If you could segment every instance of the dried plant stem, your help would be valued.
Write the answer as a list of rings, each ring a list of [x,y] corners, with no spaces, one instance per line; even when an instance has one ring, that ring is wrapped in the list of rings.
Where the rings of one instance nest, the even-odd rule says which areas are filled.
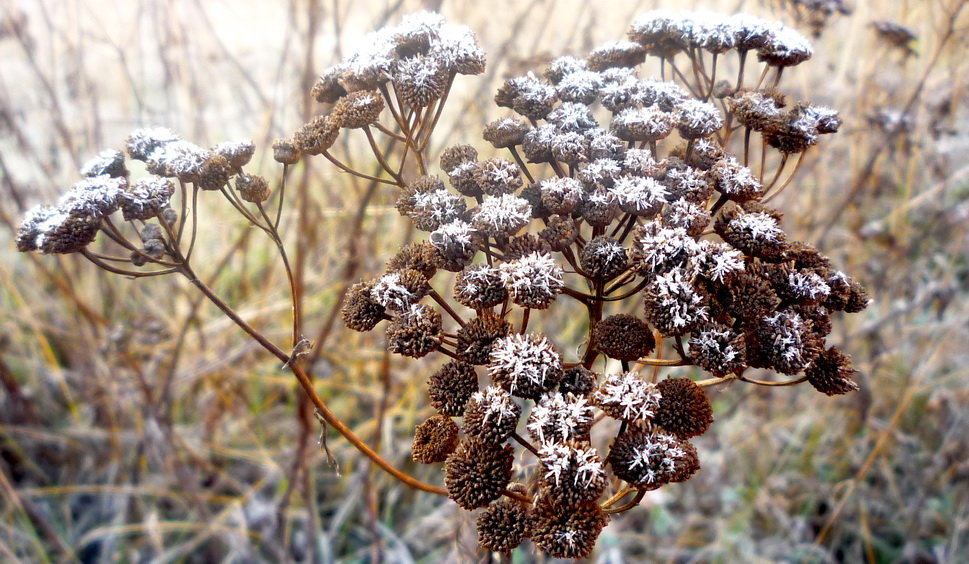
[[[447,495],[447,489],[422,482],[399,470],[374,451],[332,412],[316,391],[309,376],[299,362],[292,362],[290,356],[282,350],[244,320],[213,291],[198,278],[189,266],[184,265],[179,271],[231,320],[265,349],[285,364],[297,379],[301,387],[327,424],[332,426],[358,450],[386,472],[409,487],[420,490],[441,495]]]

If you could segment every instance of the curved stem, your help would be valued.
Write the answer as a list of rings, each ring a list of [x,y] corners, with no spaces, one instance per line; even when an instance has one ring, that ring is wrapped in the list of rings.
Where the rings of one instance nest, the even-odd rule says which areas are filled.
[[[304,392],[319,412],[322,419],[337,430],[349,442],[358,450],[386,472],[409,487],[420,490],[441,495],[447,495],[447,489],[420,481],[397,469],[372,449],[335,415],[317,393],[310,378],[303,367],[297,362],[291,362],[290,355],[283,351],[245,321],[226,303],[197,277],[187,265],[179,270],[217,307],[238,326],[265,349],[286,365],[294,375]]]

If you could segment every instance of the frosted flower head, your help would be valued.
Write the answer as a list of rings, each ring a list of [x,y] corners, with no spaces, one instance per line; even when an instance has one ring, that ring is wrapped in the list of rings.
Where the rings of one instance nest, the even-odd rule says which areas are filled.
[[[622,172],[622,167],[619,161],[609,158],[598,158],[580,167],[576,177],[589,189],[594,189],[599,187],[608,188],[614,184],[615,180],[619,178]]]
[[[746,348],[743,335],[727,326],[716,324],[710,324],[693,333],[687,344],[687,353],[690,359],[703,369],[708,371],[718,377],[722,377],[732,373],[738,373],[746,367]]]
[[[810,41],[805,37],[793,29],[778,23],[771,27],[771,33],[764,45],[758,49],[758,59],[772,66],[782,67],[795,66],[809,59],[814,54]]]
[[[459,220],[464,217],[466,210],[466,204],[463,198],[446,190],[438,179],[434,178],[432,182],[416,182],[401,191],[397,204],[398,209],[413,220],[417,228],[426,231],[433,231],[445,224]]]
[[[26,213],[16,235],[16,245],[20,252],[40,251],[44,253],[71,253],[80,251],[95,239],[100,225],[100,219],[87,215],[74,215],[60,208],[41,206],[32,209]]]
[[[169,206],[171,197],[174,193],[174,183],[169,179],[157,177],[141,178],[120,195],[120,206],[124,220],[145,220],[151,218]]]
[[[755,354],[760,364],[764,364],[785,374],[793,375],[799,373],[813,361],[819,353],[819,338],[812,333],[809,323],[797,313],[781,311],[761,319],[757,326],[754,340]]]
[[[503,194],[499,196],[490,197],[484,200],[472,217],[472,225],[478,230],[493,237],[510,237],[527,225],[531,219],[531,207],[528,201],[511,194]]]
[[[683,228],[691,237],[699,237],[712,218],[706,208],[687,200],[682,199],[673,202],[663,211],[662,218],[664,224],[674,228]]]
[[[519,145],[523,142],[525,135],[531,130],[531,126],[524,121],[512,118],[503,118],[490,122],[485,128],[482,137],[496,148],[502,148],[513,147]]]
[[[542,468],[542,481],[548,488],[544,493],[553,497],[561,504],[567,506],[597,499],[606,487],[606,476],[601,459],[593,447],[578,443],[570,444],[557,444],[551,443],[540,448],[538,457]]]
[[[720,284],[726,284],[736,275],[745,271],[745,262],[742,253],[726,244],[722,243],[714,243],[704,240],[699,242],[695,255],[690,260],[691,269],[706,280]]]
[[[175,177],[184,182],[196,182],[200,180],[204,166],[213,153],[193,143],[180,140],[176,140],[157,146],[147,157],[147,170],[153,174],[168,177]]]
[[[645,60],[646,52],[642,45],[632,41],[614,40],[605,43],[594,49],[587,58],[588,67],[592,70],[599,71],[619,67],[635,67]]]
[[[494,306],[503,302],[507,296],[507,292],[504,286],[499,268],[490,266],[486,264],[479,264],[467,267],[459,272],[455,281],[454,294],[458,302],[467,307],[478,310]]]
[[[624,175],[617,179],[610,190],[616,197],[620,207],[623,211],[640,217],[650,217],[658,213],[665,203],[668,192],[665,186],[653,178],[640,176]]]
[[[590,139],[590,159],[594,160],[605,159],[621,162],[624,158],[627,152],[625,143],[617,137],[603,130],[595,133]]]
[[[564,374],[561,356],[545,337],[539,333],[521,334],[516,333],[496,341],[492,349],[489,369],[493,382],[513,395],[529,399],[537,399],[557,384]]]
[[[231,168],[236,171],[248,164],[254,154],[255,146],[251,139],[239,139],[238,140],[228,141],[217,144],[212,149],[213,153],[221,155],[226,158]]]
[[[762,211],[756,207],[752,207],[750,212],[737,208],[721,213],[718,217],[714,227],[715,231],[729,244],[748,255],[768,258],[777,256],[787,248],[787,238],[779,223],[778,216],[766,210]]]
[[[450,76],[447,68],[437,58],[419,55],[403,59],[397,62],[393,79],[394,89],[400,96],[402,103],[411,108],[422,108],[427,106],[432,102],[442,97],[447,88]]]
[[[522,143],[522,147],[526,160],[531,163],[541,163],[553,161],[552,148],[552,141],[558,134],[554,125],[550,124],[543,124],[527,132]]]
[[[823,278],[816,273],[806,269],[804,270],[794,270],[788,274],[786,286],[784,290],[785,297],[791,298],[794,303],[811,304],[817,304],[827,298],[831,291],[831,289]]]
[[[126,147],[131,158],[136,160],[147,161],[151,154],[162,145],[181,140],[179,136],[167,128],[154,127],[152,128],[143,128],[133,131],[126,140]]]
[[[658,276],[648,288],[644,297],[646,319],[653,325],[666,335],[681,335],[691,331],[709,319],[709,298],[697,287],[692,284],[688,274],[683,268],[674,268],[667,273]]]
[[[513,302],[523,307],[539,309],[545,309],[554,301],[564,285],[562,270],[549,253],[533,252],[518,259],[504,263],[500,267],[502,280]]]
[[[515,430],[521,414],[521,408],[507,391],[497,386],[489,386],[483,390],[474,392],[466,404],[464,412],[464,430],[466,434],[490,444],[499,444],[505,441]]]
[[[484,194],[493,196],[510,195],[521,187],[523,183],[520,170],[515,163],[506,159],[495,157],[479,163],[475,173],[475,182]]]
[[[696,139],[708,136],[719,130],[723,125],[723,119],[719,111],[713,104],[692,99],[682,102],[679,106],[679,117],[678,130],[684,139]]]
[[[540,181],[539,186],[542,203],[552,214],[567,214],[573,211],[581,201],[585,193],[582,184],[578,180],[568,177],[553,177]]]
[[[626,109],[637,107],[643,104],[643,92],[640,86],[640,82],[634,77],[631,76],[621,81],[610,82],[603,85],[600,90],[600,101],[605,108],[614,114],[622,111]]]
[[[575,102],[565,102],[547,115],[547,122],[554,124],[559,132],[582,132],[599,126],[587,105]]]
[[[685,264],[687,260],[697,252],[698,244],[695,239],[689,236],[684,229],[664,227],[660,221],[652,221],[638,228],[635,234],[631,257],[634,267],[642,274],[648,276],[658,275]]]
[[[667,112],[674,112],[682,103],[690,98],[689,93],[674,82],[650,80],[645,80],[640,82],[640,91],[644,105],[655,105],[660,109]]]
[[[718,160],[711,169],[710,173],[714,181],[714,186],[717,191],[734,201],[743,202],[759,198],[763,193],[762,187],[749,168],[740,164],[734,156]]]
[[[585,105],[593,103],[596,99],[602,86],[602,76],[597,72],[586,70],[580,70],[563,75],[556,85],[558,97],[566,103],[577,103]]]
[[[587,70],[586,60],[572,56],[560,56],[550,62],[542,75],[553,84],[557,84],[567,76],[571,74]]]
[[[426,295],[429,289],[426,278],[418,272],[411,270],[403,270],[388,273],[376,280],[372,286],[371,297],[376,303],[390,310],[405,312],[414,304]]]
[[[531,412],[526,427],[532,438],[541,445],[552,443],[562,443],[573,440],[586,440],[593,421],[594,409],[585,398],[577,398],[571,394],[563,394],[559,392],[543,395]]]
[[[587,193],[578,210],[582,217],[592,226],[605,226],[611,223],[615,218],[619,210],[617,198],[613,192],[604,188],[597,188],[592,191]]]
[[[676,123],[676,116],[655,106],[625,109],[616,114],[612,122],[612,132],[622,140],[631,141],[657,141],[668,136]]]
[[[589,138],[582,133],[573,131],[567,132],[560,132],[554,135],[551,139],[550,145],[552,157],[556,160],[574,166],[589,160]]]
[[[120,151],[112,149],[107,149],[102,151],[96,156],[85,162],[80,169],[80,175],[87,177],[94,177],[105,175],[113,177],[123,177],[128,175],[128,171],[125,165],[125,161],[124,154]]]
[[[58,208],[72,215],[98,218],[109,215],[117,210],[120,205],[127,183],[126,179],[104,175],[85,179],[74,184],[58,201]]]
[[[470,261],[476,251],[479,237],[478,231],[470,224],[461,220],[456,220],[440,226],[430,234],[429,240],[440,252],[447,261],[460,264],[465,264]]]
[[[430,51],[431,55],[444,63],[446,67],[455,73],[465,75],[477,75],[483,73],[486,67],[486,54],[479,44],[472,30],[465,25],[445,24],[440,27],[438,37],[432,42]]]
[[[641,429],[635,429],[622,435],[613,445],[607,459],[615,474],[622,479],[637,486],[651,489],[670,482],[681,482],[691,477],[700,467],[695,448],[688,442],[666,433]]]
[[[610,374],[592,394],[591,401],[611,417],[625,422],[647,421],[653,418],[658,408],[661,395],[655,385],[640,378],[636,372],[626,372],[622,374]]]
[[[657,178],[666,172],[667,163],[665,159],[657,162],[648,149],[629,149],[625,154],[623,162],[623,170],[633,175],[640,176],[647,176]]]

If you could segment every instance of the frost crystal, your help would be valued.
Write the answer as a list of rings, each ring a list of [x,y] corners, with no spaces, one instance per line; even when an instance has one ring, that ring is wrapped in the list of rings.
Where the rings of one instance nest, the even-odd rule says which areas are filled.
[[[408,288],[401,284],[401,274],[398,272],[393,272],[383,276],[375,283],[371,292],[371,296],[376,302],[385,307],[399,311],[406,311],[418,298]]]
[[[84,179],[74,184],[72,188],[59,199],[58,207],[72,215],[97,218],[109,215],[118,209],[127,183],[124,178],[115,178],[104,175]]]
[[[531,205],[525,200],[511,194],[503,194],[484,200],[472,218],[472,224],[481,231],[496,237],[513,235],[529,223],[531,216]]]
[[[525,307],[544,309],[553,301],[564,285],[563,278],[563,272],[549,253],[533,252],[519,259],[504,263],[500,266],[502,281],[514,302]]]
[[[564,397],[559,391],[545,395],[533,408],[526,427],[530,434],[542,445],[549,443],[559,443],[581,438],[587,434],[592,423],[594,411],[585,398],[576,398],[570,394]]]
[[[495,341],[491,353],[490,373],[495,382],[500,384],[512,394],[524,397],[538,397],[559,380],[563,374],[561,356],[542,334],[514,334]]]
[[[564,444],[548,444],[539,450],[539,458],[542,462],[545,480],[558,486],[562,485],[563,477],[572,476],[572,486],[583,488],[588,488],[596,485],[605,478],[605,472],[600,459],[594,448],[578,448]]]
[[[661,395],[656,386],[639,378],[638,374],[634,372],[627,372],[623,374],[612,374],[594,391],[591,397],[593,403],[614,418],[625,421],[651,420],[659,406]]]

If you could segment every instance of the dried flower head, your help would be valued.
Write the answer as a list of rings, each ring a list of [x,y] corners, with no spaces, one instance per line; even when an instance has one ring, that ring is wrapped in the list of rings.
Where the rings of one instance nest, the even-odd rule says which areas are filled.
[[[510,446],[501,446],[469,439],[461,443],[453,453],[448,457],[444,467],[444,481],[450,498],[463,508],[470,510],[486,506],[500,496],[511,479],[514,451]]]
[[[519,546],[528,535],[531,524],[531,517],[525,505],[516,500],[508,499],[500,499],[492,504],[477,517],[476,524],[479,545],[489,551],[508,552]]]
[[[596,501],[589,501],[574,505],[564,507],[555,503],[553,497],[545,495],[536,500],[532,513],[533,519],[530,537],[538,548],[554,558],[583,558],[592,552],[599,534],[609,521]]]
[[[503,443],[515,430],[522,413],[521,408],[513,399],[508,392],[498,386],[491,386],[473,394],[466,404],[464,414],[464,432],[469,436],[481,441],[497,444]]]
[[[516,396],[524,398],[537,399],[557,384],[564,374],[561,356],[543,335],[537,333],[525,334],[516,333],[498,340],[493,346],[491,354],[490,374],[494,383]]]
[[[416,427],[412,447],[412,457],[415,462],[426,464],[444,462],[459,444],[458,427],[450,418],[439,415],[434,415]]]
[[[541,445],[553,443],[563,443],[575,440],[588,440],[594,413],[593,407],[582,397],[577,397],[569,393],[553,392],[545,395],[537,402],[530,415],[526,427],[531,437]]]
[[[652,489],[667,483],[684,481],[692,476],[700,466],[695,448],[688,442],[670,434],[655,430],[651,431],[639,426],[633,426],[613,443],[608,456],[607,461],[616,476],[639,487]]]
[[[623,421],[632,422],[652,419],[659,405],[660,393],[655,385],[641,379],[637,373],[633,372],[609,375],[591,395],[591,401],[611,417]]]
[[[657,389],[661,395],[660,402],[653,420],[666,431],[684,440],[701,435],[706,432],[713,422],[712,408],[704,390],[689,378],[670,378],[657,383]]]
[[[478,378],[473,365],[460,361],[450,361],[444,365],[428,379],[428,393],[431,404],[441,415],[459,417],[464,414],[465,406],[472,395],[478,391]]]

